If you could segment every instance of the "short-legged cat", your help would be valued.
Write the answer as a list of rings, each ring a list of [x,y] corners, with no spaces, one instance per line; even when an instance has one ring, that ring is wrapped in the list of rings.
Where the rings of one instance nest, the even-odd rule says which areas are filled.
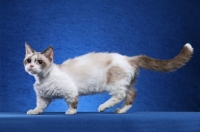
[[[187,43],[180,52],[177,56],[170,60],[160,60],[154,59],[144,55],[135,56],[131,57],[121,55],[117,53],[90,53],[73,59],[69,59],[61,64],[56,64],[53,62],[54,52],[52,45],[42,52],[37,52],[34,50],[26,43],[25,45],[26,53],[24,61],[24,66],[26,71],[31,75],[35,77],[34,89],[36,93],[37,100],[37,104],[35,109],[27,111],[27,114],[38,114],[44,111],[45,108],[50,104],[53,99],[59,98],[63,98],[66,102],[70,108],[66,112],[66,114],[76,114],[77,112],[78,97],[82,95],[92,94],[97,93],[101,93],[107,91],[112,97],[104,103],[99,106],[98,111],[102,112],[108,108],[112,107],[124,100],[124,103],[122,107],[115,110],[115,113],[126,113],[131,107],[136,96],[136,92],[133,87],[136,80],[136,77],[140,68],[164,72],[173,71],[185,65],[185,63],[189,61],[193,53],[193,49],[191,45]]]

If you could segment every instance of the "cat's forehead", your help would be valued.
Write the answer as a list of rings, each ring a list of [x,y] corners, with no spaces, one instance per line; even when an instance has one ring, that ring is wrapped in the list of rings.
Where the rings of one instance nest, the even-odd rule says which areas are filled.
[[[45,56],[39,52],[36,52],[29,54],[25,56],[25,59],[29,59],[27,58],[34,59],[45,59]]]
[[[36,52],[34,53],[26,54],[25,59],[29,58],[33,58],[34,56],[34,58],[37,57],[37,53]]]

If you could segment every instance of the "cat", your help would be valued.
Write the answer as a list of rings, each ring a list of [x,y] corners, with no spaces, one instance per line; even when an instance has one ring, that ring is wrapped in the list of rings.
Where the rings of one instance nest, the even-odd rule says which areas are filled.
[[[36,94],[36,108],[27,112],[27,114],[33,115],[42,113],[45,109],[51,102],[53,100],[57,98],[62,98],[65,100],[69,107],[65,114],[76,114],[77,112],[78,97],[82,95],[86,95],[90,94],[101,93],[107,91],[112,97],[98,107],[98,111],[102,112],[109,108],[114,106],[124,100],[124,103],[122,107],[115,110],[115,113],[126,113],[131,107],[136,96],[136,90],[134,90],[133,86],[135,83],[139,68],[143,68],[163,72],[168,72],[173,71],[185,65],[185,63],[189,61],[192,56],[193,52],[193,48],[189,43],[185,44],[182,50],[177,56],[170,60],[160,60],[154,59],[144,55],[135,56],[131,57],[121,55],[117,53],[90,53],[73,59],[69,59],[65,61],[61,64],[56,64],[53,62],[54,54],[54,50],[52,46],[50,46],[42,52],[37,52],[27,43],[25,43],[25,49],[26,53],[25,57],[24,62],[25,71],[31,75],[35,77],[34,89]]]

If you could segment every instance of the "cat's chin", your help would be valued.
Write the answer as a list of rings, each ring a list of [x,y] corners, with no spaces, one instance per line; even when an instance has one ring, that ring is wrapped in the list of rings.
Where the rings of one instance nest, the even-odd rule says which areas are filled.
[[[38,73],[32,72],[27,72],[31,75],[36,75]]]
[[[26,71],[31,75],[33,75],[37,74],[37,72],[33,70],[30,69]]]

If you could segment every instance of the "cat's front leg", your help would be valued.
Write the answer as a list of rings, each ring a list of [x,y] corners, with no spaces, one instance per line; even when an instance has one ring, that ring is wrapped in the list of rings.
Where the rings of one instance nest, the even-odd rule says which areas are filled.
[[[66,99],[67,105],[68,103],[69,108],[65,113],[65,114],[69,114],[72,115],[77,113],[77,108],[78,100],[78,96],[77,96],[72,99]]]
[[[42,113],[47,106],[48,106],[51,101],[51,99],[39,96],[37,96],[37,105],[35,109],[31,110],[30,110],[26,113],[29,115],[34,115]]]

